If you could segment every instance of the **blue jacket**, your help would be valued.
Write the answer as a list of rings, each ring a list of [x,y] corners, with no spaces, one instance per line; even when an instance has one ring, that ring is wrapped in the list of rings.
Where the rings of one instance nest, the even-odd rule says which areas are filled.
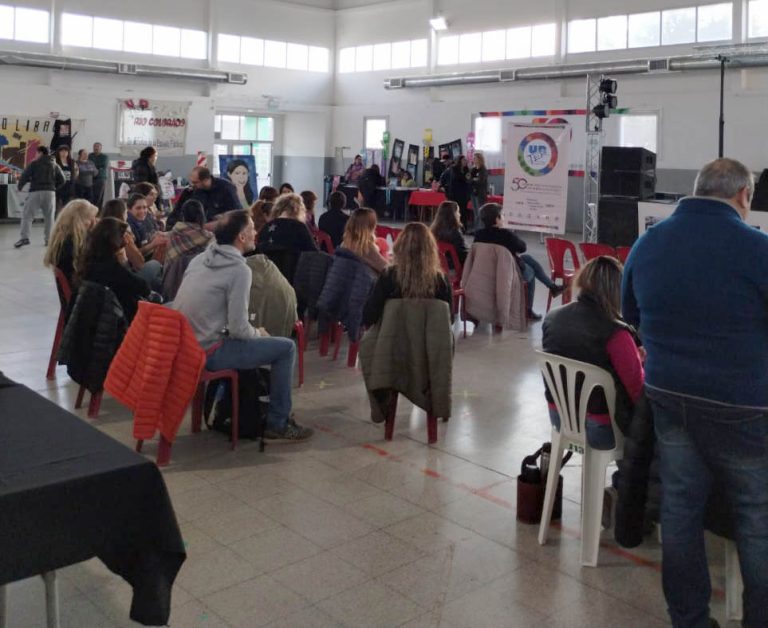
[[[322,333],[331,322],[340,321],[344,326],[352,343],[358,341],[362,334],[363,311],[369,295],[376,281],[375,272],[359,257],[347,249],[338,248],[333,257],[333,263],[328,271],[322,291],[317,302],[319,313],[319,326]]]
[[[682,200],[672,216],[654,226],[635,243],[625,267],[622,291],[622,307],[625,320],[638,328],[648,355],[645,366],[646,382],[649,386],[676,393],[734,405],[768,407],[768,235],[748,225],[730,205],[717,199],[690,197]]]

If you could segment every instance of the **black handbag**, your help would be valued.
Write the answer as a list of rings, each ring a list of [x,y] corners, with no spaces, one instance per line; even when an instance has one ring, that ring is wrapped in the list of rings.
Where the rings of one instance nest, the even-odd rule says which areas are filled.
[[[520,474],[517,479],[517,520],[529,524],[537,524],[541,522],[546,486],[546,467],[544,474],[539,463],[543,460],[543,454],[548,448],[551,452],[551,443],[546,443],[533,454],[525,457],[522,462]],[[562,512],[563,476],[559,475],[558,482],[551,520],[556,521],[561,520]],[[570,451],[565,455],[561,464],[561,468],[568,462],[574,453]]]

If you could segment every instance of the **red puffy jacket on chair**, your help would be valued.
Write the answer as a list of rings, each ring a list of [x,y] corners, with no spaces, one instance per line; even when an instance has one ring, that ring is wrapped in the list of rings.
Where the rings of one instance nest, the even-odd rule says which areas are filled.
[[[109,370],[104,388],[116,399],[134,411],[134,438],[141,440],[148,440],[154,437],[156,429],[160,431],[167,441],[172,442],[195,393],[198,381],[206,360],[205,353],[196,339],[189,323],[181,313],[164,306],[140,301],[137,313]]]

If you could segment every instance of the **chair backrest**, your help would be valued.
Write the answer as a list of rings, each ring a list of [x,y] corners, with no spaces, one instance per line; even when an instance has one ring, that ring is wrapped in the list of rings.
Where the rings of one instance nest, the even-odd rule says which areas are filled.
[[[314,230],[312,234],[319,248],[322,250],[324,249],[328,254],[333,255],[335,250],[332,240],[329,234],[323,231],[319,230]]]
[[[616,249],[616,254],[619,260],[623,264],[625,264],[628,256],[631,250],[631,247],[623,246],[617,246]]]
[[[449,243],[438,241],[437,244],[440,255],[440,259],[443,270],[447,277],[451,277],[451,266],[455,272],[453,276],[455,283],[461,280],[463,269],[454,245]]]
[[[606,256],[617,257],[616,250],[611,246],[606,244],[594,243],[580,242],[579,246],[586,262],[587,261],[602,256]]]
[[[570,253],[574,270],[580,269],[580,264],[577,250],[575,246],[571,241],[560,238],[550,237],[545,240],[548,257],[550,265],[555,277],[563,277],[565,272],[565,257],[567,253]]]
[[[596,389],[600,389],[605,397],[615,441],[615,448],[623,451],[623,435],[616,425],[615,420],[616,392],[615,381],[609,372],[594,365],[537,350],[539,364],[545,383],[553,399],[560,418],[560,434],[567,440],[583,447],[587,444],[585,424],[589,398]]]
[[[69,305],[72,297],[72,288],[66,276],[61,269],[54,267],[54,275],[58,290],[64,301],[64,305]]]
[[[291,285],[293,285],[294,276],[300,255],[299,251],[290,250],[281,248],[272,248],[266,247],[259,251],[272,261],[275,264]]]

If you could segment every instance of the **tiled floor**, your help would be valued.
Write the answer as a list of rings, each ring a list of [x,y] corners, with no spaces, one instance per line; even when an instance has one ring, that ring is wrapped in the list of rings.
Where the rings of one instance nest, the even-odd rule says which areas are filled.
[[[548,422],[533,351],[540,341],[540,324],[525,332],[494,335],[482,327],[466,339],[457,334],[454,374],[454,416],[440,427],[439,443],[428,448],[424,414],[401,401],[395,441],[386,444],[381,426],[370,424],[361,371],[318,356],[314,342],[307,355],[307,382],[294,396],[297,419],[316,428],[316,438],[302,445],[271,445],[261,454],[254,443],[243,442],[234,454],[218,434],[191,435],[185,424],[173,449],[173,463],[164,472],[189,553],[175,586],[171,625],[183,627],[395,627],[647,627],[668,625],[658,569],[660,550],[654,541],[631,553],[618,552],[609,532],[605,533],[599,568],[582,568],[579,563],[579,465],[575,458],[565,471],[564,525],[543,548],[536,541],[537,527],[515,522],[516,477],[522,458],[548,439]],[[18,236],[16,227],[0,226],[0,370],[70,410],[77,390],[60,367],[55,382],[44,378],[58,307],[51,273],[42,267],[41,228],[35,226],[32,245],[16,252],[11,246]],[[60,571],[63,627],[129,627],[130,587],[95,560]],[[9,586],[9,627],[22,628],[44,626],[43,582],[35,578]],[[131,414],[108,397],[94,426],[130,446]],[[713,560],[714,586],[722,590],[722,556]],[[543,248],[535,237],[528,239],[535,255],[544,262]],[[715,597],[712,612],[722,620],[722,597]],[[543,311],[545,294],[540,288],[535,305]]]

